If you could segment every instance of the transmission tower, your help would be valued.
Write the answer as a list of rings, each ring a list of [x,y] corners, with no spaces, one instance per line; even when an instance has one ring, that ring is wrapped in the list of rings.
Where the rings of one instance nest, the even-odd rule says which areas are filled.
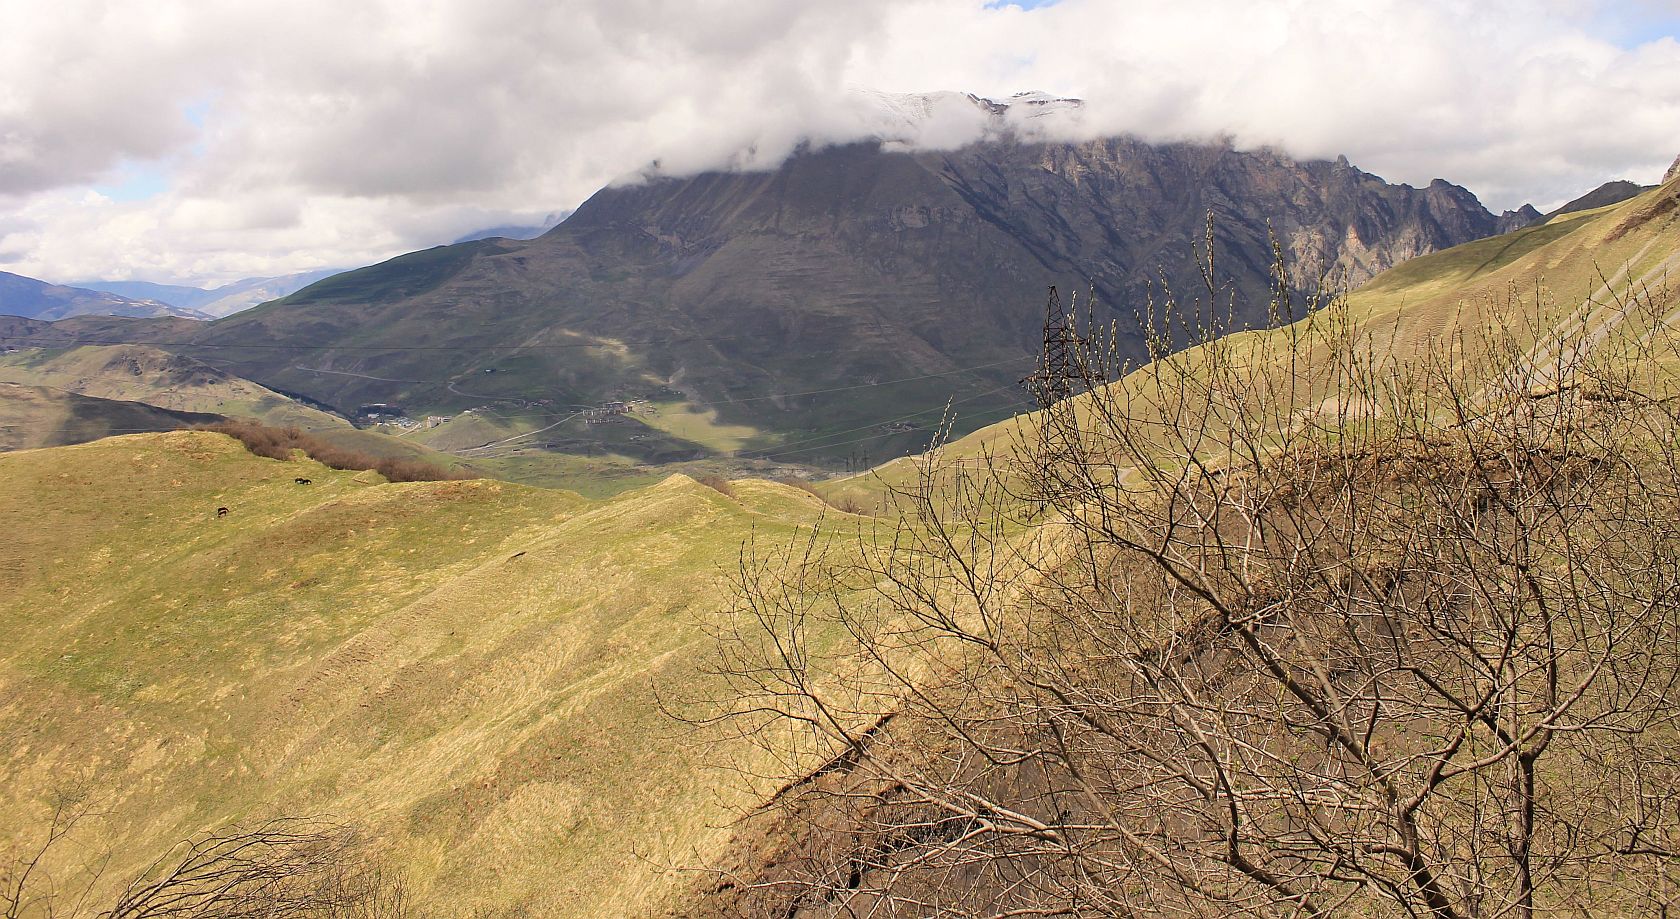
[[[1072,350],[1077,332],[1073,318],[1063,307],[1056,286],[1050,286],[1046,306],[1041,354],[1039,367],[1021,382],[1041,408],[1048,408],[1073,394],[1075,379]]]

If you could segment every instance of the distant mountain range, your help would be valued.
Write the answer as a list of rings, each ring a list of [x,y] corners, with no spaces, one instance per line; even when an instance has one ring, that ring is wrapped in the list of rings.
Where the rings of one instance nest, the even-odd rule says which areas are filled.
[[[46,320],[55,320],[79,316],[98,315],[144,318],[170,317],[206,320],[213,317],[204,312],[149,298],[128,296],[96,289],[52,284],[45,281],[0,271],[0,314]]]
[[[1265,320],[1273,237],[1299,267],[1335,272],[1353,285],[1414,256],[1523,226],[1540,217],[1533,209],[1496,216],[1464,188],[1438,180],[1423,189],[1391,184],[1342,160],[1303,162],[1270,150],[1240,151],[1227,144],[1153,144],[1125,137],[1076,144],[1036,143],[1002,135],[949,152],[894,151],[891,144],[860,144],[800,153],[773,170],[650,179],[601,190],[561,224],[534,240],[489,239],[435,248],[336,276],[195,333],[193,347],[252,380],[340,407],[395,401],[413,409],[446,411],[498,399],[543,399],[583,405],[673,389],[735,421],[782,434],[841,431],[955,398],[976,423],[1023,405],[1017,384],[1038,349],[1046,286],[1095,291],[1099,317],[1129,320],[1163,281],[1184,296],[1202,289],[1195,253],[1212,213],[1217,275],[1239,326]],[[1126,340],[1127,357],[1143,354],[1141,337]]]
[[[324,269],[273,277],[252,277],[210,289],[136,281],[93,281],[77,282],[77,286],[89,290],[107,292],[134,299],[156,301],[170,306],[203,314],[210,318],[224,317],[287,295],[315,282],[339,273],[343,269]]]

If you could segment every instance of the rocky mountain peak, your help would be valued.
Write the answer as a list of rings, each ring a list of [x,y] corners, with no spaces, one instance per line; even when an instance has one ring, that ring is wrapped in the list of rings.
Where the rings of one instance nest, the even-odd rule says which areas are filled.
[[[1496,225],[1496,232],[1501,234],[1526,227],[1543,219],[1544,215],[1531,204],[1525,204],[1518,209],[1505,211],[1498,217]]]
[[[1673,164],[1669,168],[1665,174],[1663,180],[1664,184],[1680,175],[1680,157],[1677,157]]]

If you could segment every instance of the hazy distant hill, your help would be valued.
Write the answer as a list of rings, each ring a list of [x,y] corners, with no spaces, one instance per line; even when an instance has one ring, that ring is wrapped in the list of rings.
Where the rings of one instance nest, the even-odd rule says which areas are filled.
[[[342,269],[325,269],[274,277],[253,277],[208,289],[177,285],[170,285],[141,281],[96,281],[78,282],[85,289],[115,293],[127,297],[148,299],[215,317],[228,316],[267,301],[283,297],[310,284],[338,273]]]
[[[151,299],[137,299],[105,291],[52,284],[32,278],[0,271],[0,314],[50,320],[86,315],[103,315],[137,317],[172,317],[209,320],[209,315],[204,312]]]
[[[342,407],[379,400],[445,410],[497,398],[543,398],[584,404],[675,388],[735,420],[772,432],[841,432],[941,404],[954,394],[969,420],[986,421],[1023,404],[1014,385],[1037,350],[1045,286],[1093,287],[1102,303],[1127,320],[1162,276],[1181,289],[1200,284],[1193,251],[1214,213],[1218,274],[1235,298],[1238,323],[1264,317],[1272,232],[1296,259],[1342,272],[1354,283],[1414,256],[1495,233],[1501,222],[1464,189],[1441,181],[1422,189],[1387,183],[1344,162],[1299,162],[1277,153],[1192,144],[1155,145],[1119,138],[1075,145],[992,142],[948,153],[896,153],[861,144],[798,155],[771,172],[717,173],[603,189],[557,228],[532,241],[486,240],[418,252],[322,281],[279,302],[210,326],[194,337],[197,353],[229,361],[239,374]]]

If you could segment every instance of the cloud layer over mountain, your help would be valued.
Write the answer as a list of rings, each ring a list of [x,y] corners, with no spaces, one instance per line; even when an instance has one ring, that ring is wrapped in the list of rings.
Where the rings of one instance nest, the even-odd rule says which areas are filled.
[[[965,0],[569,0],[382,0],[253,4],[236,0],[160,0],[154,3],[0,0],[0,268],[53,279],[96,276],[211,281],[373,260],[494,224],[530,222],[571,207],[603,184],[656,163],[663,172],[774,166],[801,142],[832,143],[879,133],[902,117],[869,92],[970,91],[998,98],[1030,88],[1087,100],[1077,117],[1053,126],[1073,136],[1134,132],[1154,139],[1229,135],[1239,146],[1274,144],[1302,157],[1342,154],[1391,180],[1421,184],[1440,175],[1469,186],[1495,208],[1559,202],[1614,176],[1654,182],[1680,147],[1680,4],[1470,0],[1251,3],[1238,0],[1064,0],[1032,10]],[[951,146],[976,137],[983,124],[972,107],[948,96],[918,121],[913,143]]]

